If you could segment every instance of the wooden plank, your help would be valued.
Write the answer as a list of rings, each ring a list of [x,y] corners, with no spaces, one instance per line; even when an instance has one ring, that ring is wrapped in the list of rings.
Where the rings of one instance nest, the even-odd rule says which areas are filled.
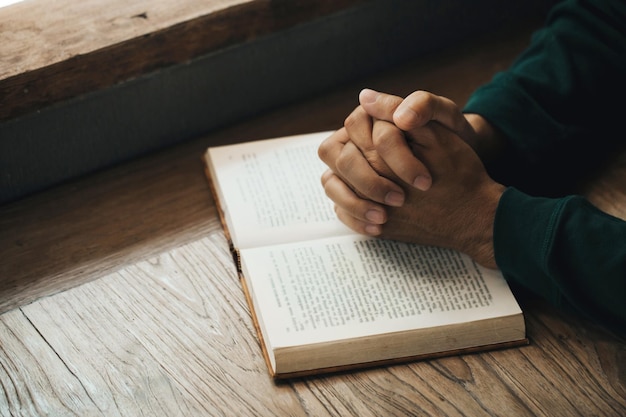
[[[221,231],[208,236],[128,266],[102,278],[0,316],[0,361],[3,374],[0,407],[13,414],[27,410],[59,414],[150,415],[224,415],[253,416],[264,415],[365,416],[448,415],[452,416],[513,415],[554,416],[619,415],[626,407],[626,382],[623,377],[626,352],[624,342],[573,317],[562,314],[533,299],[523,299],[533,343],[528,347],[460,356],[274,384],[268,374],[226,241]]]
[[[217,0],[205,1],[183,0],[174,2],[141,0],[132,2],[117,0],[104,2],[96,0],[82,1],[64,0],[52,2],[44,0],[29,0],[0,10],[0,121],[16,117],[47,105],[111,86],[157,69],[188,61],[194,58],[231,45],[248,41],[352,6],[363,0],[300,0],[296,2],[251,0]]]
[[[0,80],[24,73],[53,65],[78,55],[83,55],[159,31],[206,15],[217,14],[232,7],[244,6],[252,0],[213,0],[201,2],[182,0],[175,2],[139,0],[131,2],[112,0],[105,3],[95,0],[76,2],[68,0],[49,2],[38,0],[32,0],[21,2],[8,8],[0,9],[1,32],[0,39],[3,45],[2,54],[4,58],[0,64]]]
[[[0,315],[0,416],[13,416],[60,415],[56,411],[67,410],[67,404],[74,404],[74,408],[80,408],[85,411],[89,410],[92,402],[80,380],[56,353],[20,309]]]
[[[30,302],[36,298],[65,290],[105,275],[125,265],[188,242],[220,228],[211,197],[206,194],[208,187],[203,176],[203,166],[197,151],[182,148],[169,153],[163,153],[92,177],[87,181],[78,181],[57,189],[58,195],[51,200],[43,196],[18,204],[1,206],[0,210],[6,215],[0,219],[0,256],[5,260],[0,263],[0,313]]]
[[[254,334],[229,250],[223,235],[216,234],[130,266],[98,280],[23,308],[24,313],[75,377],[89,400],[84,404],[71,402],[73,391],[64,384],[37,393],[49,404],[55,400],[58,408],[49,410],[51,415],[67,414],[85,415],[98,410],[107,415],[260,415],[303,415],[302,409],[298,412],[297,400],[289,389],[276,389],[268,377]],[[10,380],[27,381],[30,371],[26,367],[12,372]],[[39,365],[47,367],[45,357]]]

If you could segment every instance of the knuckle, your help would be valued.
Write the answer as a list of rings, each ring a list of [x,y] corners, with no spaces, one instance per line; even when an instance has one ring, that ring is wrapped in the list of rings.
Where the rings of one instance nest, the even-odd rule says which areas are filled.
[[[394,95],[383,94],[381,97],[383,102],[383,107],[393,109],[397,108],[397,107],[403,100],[402,98]]]
[[[318,155],[321,160],[326,162],[331,154],[332,146],[328,138],[326,140],[322,142],[318,148]]]
[[[425,91],[419,91],[417,95],[416,105],[418,110],[421,112],[425,112],[428,114],[432,113],[432,110],[436,104],[435,98],[432,94]]]
[[[335,166],[340,174],[343,174],[351,171],[354,166],[355,162],[355,158],[351,155],[344,152],[341,152],[338,156],[335,162]]]
[[[321,183],[325,188],[327,184],[332,176],[334,176],[333,172],[331,170],[327,170],[321,175],[320,180]]]
[[[432,103],[434,99],[434,95],[431,93],[427,91],[423,90],[419,90],[414,93],[414,99],[416,103],[431,104],[433,104]]]
[[[376,201],[380,200],[383,193],[383,192],[379,183],[375,181],[371,181],[373,182],[370,182],[365,185],[365,189],[363,191],[364,196],[368,199],[372,199]]]
[[[363,108],[359,106],[353,112],[348,115],[344,121],[344,127],[349,130],[354,127],[358,125],[362,122],[364,117],[367,117],[367,114]]]
[[[375,149],[381,154],[386,154],[390,151],[395,149],[398,145],[400,140],[404,136],[399,132],[397,132],[386,129],[373,137],[373,141]]]
[[[420,90],[415,92],[410,96],[408,104],[415,114],[417,124],[421,125],[427,122],[432,118],[436,104],[436,97],[432,93],[422,90]]]

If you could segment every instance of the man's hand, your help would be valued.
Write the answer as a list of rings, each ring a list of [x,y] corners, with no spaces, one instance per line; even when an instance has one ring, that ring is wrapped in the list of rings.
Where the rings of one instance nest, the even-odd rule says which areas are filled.
[[[345,214],[353,218],[343,220],[357,232],[376,236],[381,233],[380,225],[387,221],[386,206],[399,207],[404,203],[405,193],[400,184],[405,183],[424,191],[431,187],[432,179],[430,173],[424,164],[412,154],[403,132],[394,123],[406,128],[422,126],[434,119],[466,139],[472,139],[473,130],[453,102],[445,98],[421,91],[409,95],[406,99],[366,89],[359,94],[360,105],[346,119],[343,127],[328,138],[319,148],[319,156],[331,169],[323,175],[322,181],[327,192],[332,189],[337,205],[347,210]]]
[[[406,133],[411,140],[413,153],[425,164],[432,176],[433,183],[429,190],[424,192],[411,187],[405,187],[406,199],[402,207],[387,207],[387,220],[381,227],[380,237],[421,244],[452,248],[468,254],[479,263],[487,267],[496,268],[493,246],[493,225],[498,204],[505,187],[490,178],[477,155],[470,146],[455,133],[443,127],[438,122],[431,122],[425,126],[413,129]],[[342,207],[337,207],[338,217],[345,217]],[[333,200],[332,190],[328,190]]]
[[[327,195],[335,202],[337,215],[345,224],[360,233],[422,244],[450,247],[467,253],[483,265],[495,267],[492,237],[493,221],[497,205],[504,188],[489,178],[479,158],[465,140],[475,133],[453,102],[424,92],[415,93],[405,99],[364,90],[361,96],[361,105],[346,120],[346,126],[328,139],[320,148],[320,156],[330,169],[323,175],[322,180]]]

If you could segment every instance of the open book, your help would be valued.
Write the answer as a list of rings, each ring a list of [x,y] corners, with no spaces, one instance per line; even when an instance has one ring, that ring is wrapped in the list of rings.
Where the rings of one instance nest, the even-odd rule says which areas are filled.
[[[527,343],[524,319],[519,306],[499,271],[482,268],[465,255],[447,249],[419,246],[357,235],[337,220],[331,202],[325,195],[320,179],[325,166],[317,156],[317,147],[331,132],[317,133],[208,148],[204,156],[206,171],[231,248],[237,260],[242,282],[271,376],[276,378],[298,376],[518,345]]]

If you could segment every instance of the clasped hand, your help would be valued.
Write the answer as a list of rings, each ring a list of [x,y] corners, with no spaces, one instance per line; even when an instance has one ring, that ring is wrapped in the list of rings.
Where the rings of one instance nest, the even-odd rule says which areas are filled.
[[[493,224],[498,202],[505,188],[490,178],[477,154],[469,144],[476,143],[480,136],[453,102],[445,98],[421,91],[409,95],[406,99],[369,90],[363,90],[359,97],[360,105],[346,118],[344,126],[324,141],[319,148],[319,156],[329,168],[321,177],[326,194],[335,204],[335,211],[341,221],[358,233],[420,244],[451,248],[466,253],[484,266],[496,268],[493,246]]]

